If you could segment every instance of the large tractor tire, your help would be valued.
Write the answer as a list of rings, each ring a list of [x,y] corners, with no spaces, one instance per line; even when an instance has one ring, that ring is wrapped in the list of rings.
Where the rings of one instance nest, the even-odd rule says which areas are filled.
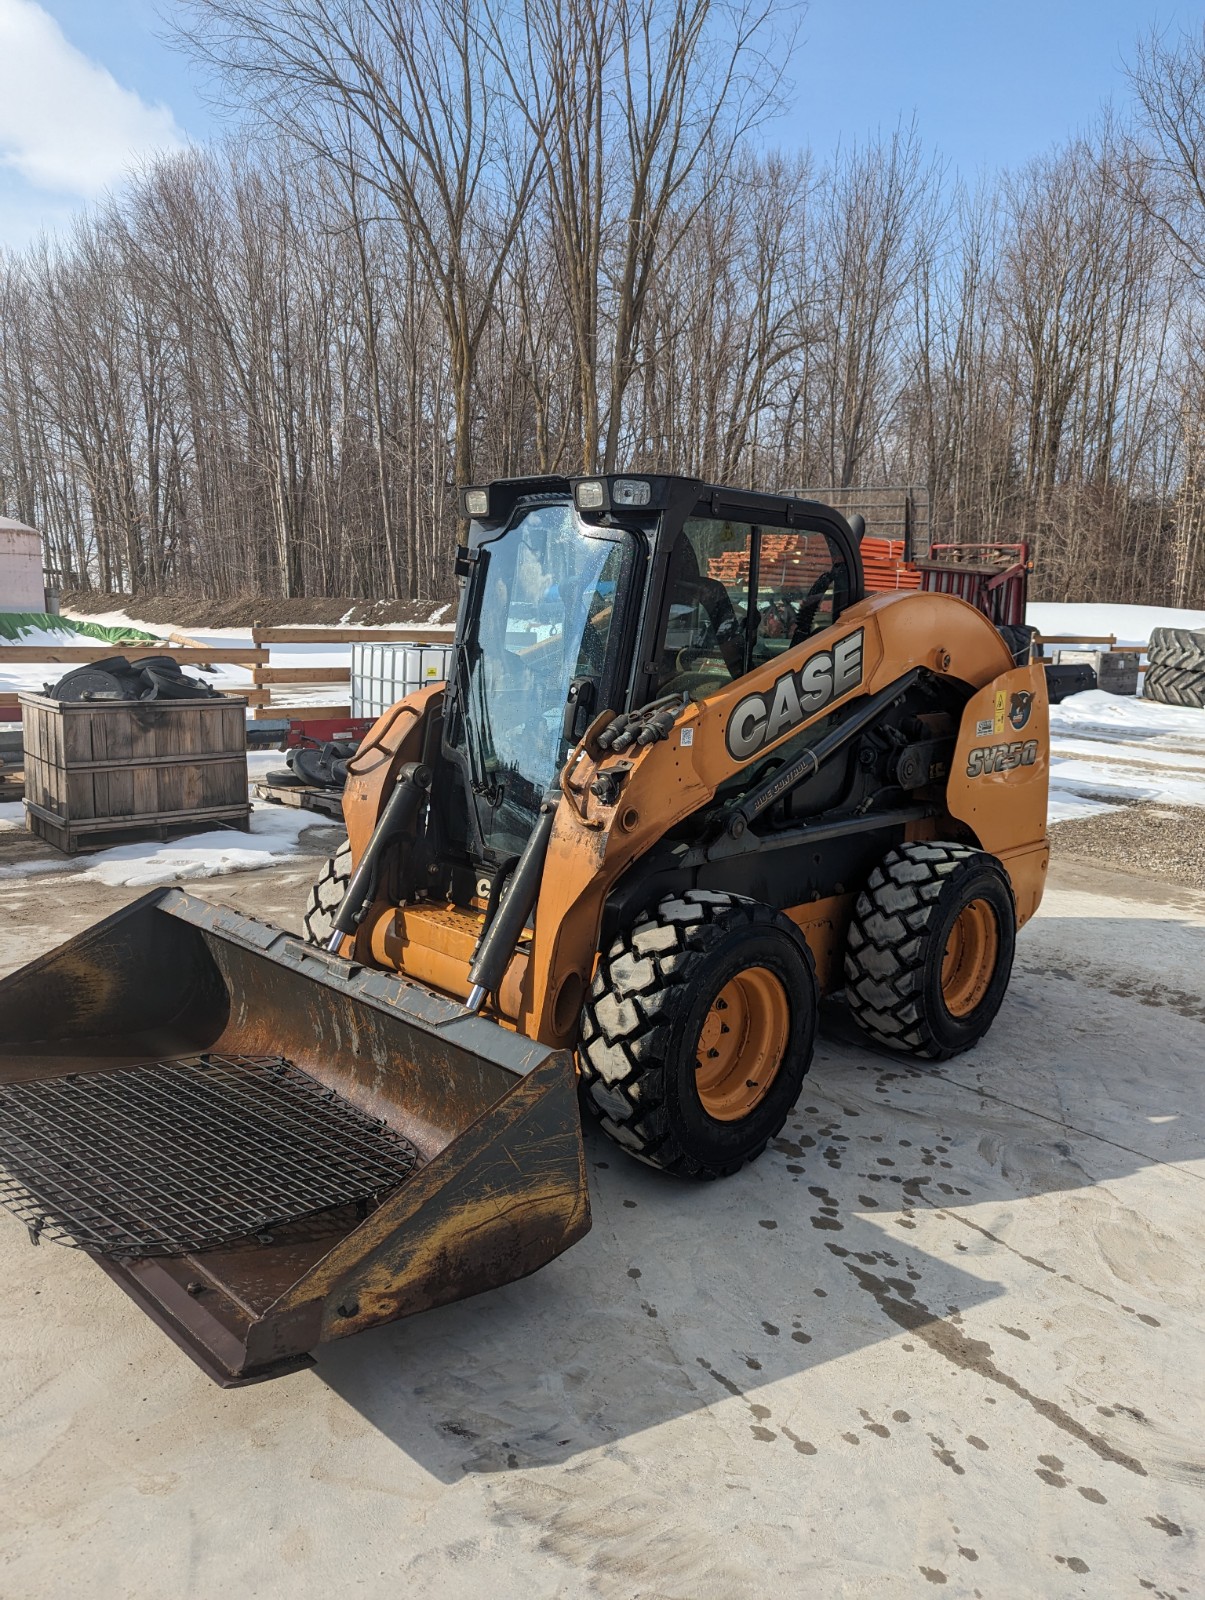
[[[346,893],[352,873],[352,862],[349,842],[345,840],[329,860],[311,889],[304,918],[305,940],[311,944],[325,946],[334,930],[334,919]]]
[[[818,999],[815,969],[806,942],[788,919],[760,902],[699,889],[665,901],[617,938],[601,960],[584,1009],[579,1063],[584,1101],[610,1136],[641,1161],[682,1176],[708,1180],[731,1174],[760,1154],[781,1128],[798,1096],[813,1055]]]
[[[1149,666],[1144,677],[1142,693],[1144,699],[1169,705],[1199,709],[1205,709],[1205,667],[1171,666],[1163,662],[1156,662]]]
[[[1205,631],[1190,630],[1181,628],[1155,628],[1151,634],[1148,647],[1148,659],[1151,665],[1176,668],[1190,668],[1205,674]]]
[[[936,1060],[947,1059],[972,1047],[991,1027],[1006,993],[1014,956],[1016,925],[1013,892],[1000,861],[985,852],[957,844],[916,842],[893,849],[875,869],[856,904],[845,957],[846,998],[856,1022],[872,1039],[894,1050]]]

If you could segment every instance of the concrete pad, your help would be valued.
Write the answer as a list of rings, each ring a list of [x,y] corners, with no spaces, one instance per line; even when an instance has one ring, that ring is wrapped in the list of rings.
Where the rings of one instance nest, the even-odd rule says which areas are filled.
[[[248,1390],[218,1391],[84,1256],[51,1246],[32,1249],[16,1220],[0,1218],[0,1594],[27,1597],[406,1595],[742,1597],[776,1592],[866,1597],[1199,1594],[1203,1418],[1201,1312],[1205,896],[1089,868],[1057,866],[1042,914],[1021,936],[1014,986],[992,1033],[969,1056],[932,1068],[870,1050],[831,1005],[806,1090],[774,1149],[732,1181],[687,1187],[641,1167],[592,1130],[588,1135],[595,1227],[582,1243],[530,1280],[325,1349],[315,1369]],[[0,970],[7,971],[132,897],[58,876],[0,883]],[[283,867],[199,885],[201,892],[295,927],[312,860],[293,857]]]

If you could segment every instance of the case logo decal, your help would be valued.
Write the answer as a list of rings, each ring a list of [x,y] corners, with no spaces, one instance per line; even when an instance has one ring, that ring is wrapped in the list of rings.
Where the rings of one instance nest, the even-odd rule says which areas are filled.
[[[828,649],[813,654],[797,669],[785,672],[766,693],[754,693],[742,698],[729,716],[726,731],[728,753],[739,763],[747,760],[785,733],[793,730],[833,701],[859,685],[863,679],[863,629],[858,629]]]

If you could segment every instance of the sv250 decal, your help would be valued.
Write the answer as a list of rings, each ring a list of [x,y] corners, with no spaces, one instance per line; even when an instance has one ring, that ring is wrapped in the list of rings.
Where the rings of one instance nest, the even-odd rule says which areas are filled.
[[[809,658],[798,668],[784,673],[766,693],[752,693],[741,700],[730,714],[726,729],[727,749],[735,761],[746,761],[786,732],[791,731],[833,701],[859,685],[863,678],[863,629],[858,630]]]
[[[968,753],[967,776],[972,778],[992,773],[1005,772],[1019,767],[1035,765],[1039,743],[1035,740],[973,748]]]

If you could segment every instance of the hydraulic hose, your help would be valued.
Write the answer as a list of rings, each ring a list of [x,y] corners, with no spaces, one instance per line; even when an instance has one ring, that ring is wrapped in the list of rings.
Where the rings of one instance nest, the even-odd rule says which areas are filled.
[[[496,992],[537,900],[557,808],[561,798],[560,789],[553,787],[545,794],[536,823],[509,881],[509,887],[482,937],[469,972],[470,992],[466,1001],[466,1011],[477,1013],[488,994]]]
[[[333,929],[326,948],[337,954],[344,938],[357,926],[376,875],[379,862],[386,847],[397,837],[410,829],[426,797],[432,778],[431,770],[421,763],[407,763],[399,770],[396,785],[380,816],[367,846],[356,867],[334,920]]]

